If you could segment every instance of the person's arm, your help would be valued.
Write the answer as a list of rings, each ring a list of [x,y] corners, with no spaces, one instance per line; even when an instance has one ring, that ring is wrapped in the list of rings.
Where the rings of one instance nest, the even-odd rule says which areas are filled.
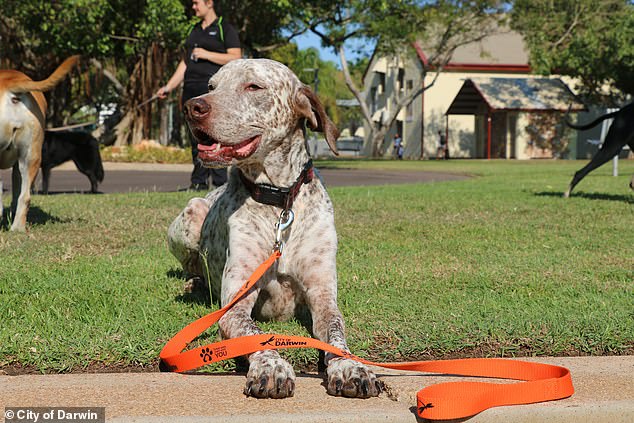
[[[183,82],[186,69],[186,64],[182,59],[178,64],[177,68],[172,76],[169,80],[166,85],[162,86],[157,92],[157,96],[161,99],[165,98],[169,92],[176,88]]]
[[[203,59],[220,65],[223,65],[233,60],[240,59],[242,55],[241,48],[228,48],[226,53],[222,53],[209,51],[199,47],[195,47],[192,52],[192,55],[195,60]]]

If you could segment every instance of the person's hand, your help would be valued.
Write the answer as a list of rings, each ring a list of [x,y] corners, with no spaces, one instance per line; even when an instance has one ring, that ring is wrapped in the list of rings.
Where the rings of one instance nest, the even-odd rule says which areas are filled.
[[[192,50],[191,57],[192,55],[192,60],[197,61],[201,59],[206,60],[208,60],[206,56],[207,56],[207,50],[204,49],[199,47],[197,47]]]
[[[156,93],[156,95],[160,98],[158,99],[162,99],[166,98],[169,91],[166,85],[159,88],[159,89]]]

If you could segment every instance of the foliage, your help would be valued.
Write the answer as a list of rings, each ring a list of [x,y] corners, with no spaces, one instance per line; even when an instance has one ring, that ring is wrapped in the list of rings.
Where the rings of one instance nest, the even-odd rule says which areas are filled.
[[[101,149],[101,156],[103,161],[114,162],[141,163],[156,163],[179,164],[191,164],[192,160],[191,148],[164,147],[159,145],[153,146],[145,146],[141,143],[133,146],[115,146],[105,147]]]
[[[83,58],[79,73],[74,75],[72,85],[67,81],[59,85],[51,95],[50,113],[54,124],[64,122],[79,109],[87,104],[100,105],[119,99],[120,103],[126,104],[125,92],[113,87],[113,82],[123,85],[127,85],[138,61],[157,45],[168,53],[160,68],[164,72],[174,68],[175,54],[189,26],[180,0],[147,0],[143,1],[111,0],[59,0],[54,2],[39,0],[28,1],[8,0],[0,3],[0,49],[3,66],[19,68],[27,71],[34,79],[42,79],[49,75],[62,59],[72,54],[80,54]],[[103,77],[106,71],[110,78]]]
[[[336,100],[351,98],[351,93],[347,88],[341,72],[333,62],[320,60],[318,49],[312,48],[304,50],[298,50],[297,45],[292,42],[270,52],[267,57],[285,64],[299,77],[301,81],[316,90],[325,108],[327,113],[339,128],[350,126],[351,121],[357,121],[361,118],[356,110],[348,110],[336,106]],[[317,86],[315,86],[315,75],[317,75]]]
[[[244,1],[214,1],[216,11],[237,27],[241,37],[241,41],[246,57],[261,57],[266,56],[267,52],[276,47],[286,44],[287,40],[283,33],[283,29],[291,22],[296,2],[289,0],[248,0]]]
[[[372,156],[381,155],[385,135],[402,109],[407,106],[435,81],[424,87],[424,77],[429,72],[435,72],[436,78],[457,47],[483,38],[495,28],[495,24],[500,18],[501,9],[498,1],[482,0],[467,2],[456,0],[421,1],[409,0],[393,1],[371,0],[340,1],[316,1],[301,12],[298,21],[320,37],[324,46],[331,48],[339,55],[347,86],[361,105],[361,111],[366,124],[370,131],[366,133],[367,141],[372,145]],[[374,122],[366,101],[370,88],[354,82],[352,78],[345,50],[346,43],[355,40],[376,45],[376,54],[384,56],[399,58],[402,62],[409,62],[416,57],[413,42],[422,41],[429,60],[421,64],[422,72],[421,79],[413,84],[420,89],[402,93],[396,92],[393,105],[380,121]]]
[[[512,27],[522,34],[530,51],[530,62],[534,70],[543,74],[558,73],[580,79],[579,88],[583,94],[594,97],[600,97],[606,86],[609,94],[616,98],[634,94],[634,80],[632,76],[634,69],[634,6],[630,0],[610,0],[598,2],[591,0],[518,0],[513,3],[512,16]]]

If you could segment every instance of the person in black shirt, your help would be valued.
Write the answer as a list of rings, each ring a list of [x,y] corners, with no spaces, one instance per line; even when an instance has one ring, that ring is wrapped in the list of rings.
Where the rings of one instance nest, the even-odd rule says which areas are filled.
[[[208,92],[208,81],[222,66],[230,61],[241,58],[242,53],[237,30],[216,14],[213,0],[193,0],[192,7],[196,15],[201,21],[193,27],[185,43],[186,55],[179,63],[176,70],[167,83],[157,91],[158,98],[164,99],[168,93],[183,83],[182,104],[191,98],[204,94]],[[190,137],[194,167],[191,177],[190,190],[208,190],[208,178],[211,176],[213,185],[219,186],[225,183],[227,179],[227,169],[212,169],[204,168],[197,159],[197,144],[190,132]]]

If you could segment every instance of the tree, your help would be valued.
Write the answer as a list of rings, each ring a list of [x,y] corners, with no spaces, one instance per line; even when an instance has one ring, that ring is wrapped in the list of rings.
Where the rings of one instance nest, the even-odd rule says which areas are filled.
[[[64,58],[72,54],[80,54],[83,59],[81,69],[73,79],[73,84],[66,81],[60,84],[50,96],[50,120],[54,125],[64,122],[85,104],[95,104],[118,99],[122,109],[129,115],[133,103],[151,92],[152,76],[161,79],[163,69],[168,69],[174,58],[172,53],[181,41],[189,23],[183,12],[183,6],[180,0],[77,0],[37,1],[6,0],[0,3],[0,39],[3,65],[24,69],[34,78],[39,79],[44,77]],[[151,120],[150,111],[142,111],[129,122],[142,122],[149,128],[147,124]],[[137,129],[130,130],[127,126],[120,132],[127,134],[139,133]]]
[[[285,64],[299,77],[301,81],[315,89],[315,75],[318,79],[318,95],[328,114],[334,122],[336,126],[341,127],[351,118],[350,113],[337,107],[336,100],[350,98],[351,96],[350,92],[347,88],[343,75],[333,62],[321,60],[317,49],[311,48],[304,50],[298,50],[297,44],[291,43],[287,44],[272,51],[267,53],[267,57]]]
[[[634,10],[634,6],[630,0],[607,0],[598,2],[591,0],[517,0],[513,3],[511,26],[522,34],[529,48],[531,66],[537,73],[548,74],[556,73],[570,76],[580,81],[578,88],[581,94],[597,100],[614,103],[628,95],[634,95]]]
[[[117,126],[115,142],[122,144],[135,143],[157,132],[166,116],[166,102],[152,103],[142,109],[135,106],[150,97],[174,70],[180,58],[187,33],[196,19],[192,17],[191,0],[23,0],[2,0],[0,4],[0,63],[3,67],[20,68],[37,80],[48,75],[62,59],[72,54],[79,54],[83,57],[81,69],[72,79],[61,84],[50,94],[49,121],[55,125],[66,123],[76,111],[90,103],[95,111],[100,104],[116,101],[122,118]],[[224,13],[239,30],[248,55],[260,55],[282,42],[282,28],[291,18],[292,5],[286,0],[253,0],[240,2],[217,2],[225,5]]]
[[[338,55],[348,88],[360,103],[362,115],[370,130],[366,136],[372,147],[372,156],[381,156],[385,136],[401,110],[434,84],[436,79],[458,47],[482,39],[497,27],[493,24],[501,19],[501,7],[498,1],[479,0],[467,2],[458,0],[412,1],[353,0],[349,1],[325,1],[313,2],[300,13],[299,19],[303,25],[320,37],[324,46],[332,48]],[[366,101],[370,87],[361,86],[353,80],[347,58],[345,44],[354,39],[361,39],[376,46],[377,53],[396,57],[404,61],[415,60],[414,42],[418,41],[424,44],[429,55],[427,63],[421,63],[422,73],[415,83],[419,88],[410,92],[396,93],[395,104],[390,113],[379,122],[374,122]],[[429,72],[435,76],[429,84],[424,84],[425,77]]]

